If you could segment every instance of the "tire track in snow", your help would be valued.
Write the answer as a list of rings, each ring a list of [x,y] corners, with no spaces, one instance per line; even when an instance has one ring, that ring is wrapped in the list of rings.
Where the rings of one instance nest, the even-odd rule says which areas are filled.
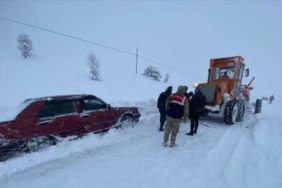
[[[255,147],[254,142],[254,133],[257,129],[259,125],[259,121],[256,115],[254,115],[253,114],[251,123],[244,127],[246,130],[243,134],[241,139],[239,141],[236,148],[235,147],[234,153],[230,160],[230,162],[228,166],[225,170],[224,174],[228,187],[232,188],[243,187],[245,188],[250,187],[254,187],[259,188],[254,184],[253,177],[249,177],[249,167],[251,166],[252,171],[254,169],[259,170],[256,165],[252,164],[254,159],[252,153],[255,149],[253,148]],[[260,180],[256,180],[254,181],[258,181]]]
[[[275,188],[282,187],[282,182],[281,178],[282,170],[281,147],[278,143],[282,140],[282,128],[281,126],[282,120],[277,112],[274,112],[266,106],[264,113],[255,115],[254,119],[255,124],[245,133],[243,139],[241,139],[235,152],[231,160],[230,166],[225,172],[229,186],[229,187],[234,188],[240,187],[251,188],[255,187],[256,188],[274,187]],[[239,179],[242,181],[235,181]]]
[[[224,174],[226,168],[227,168],[236,148],[239,141],[246,130],[243,126],[247,125],[252,124],[252,120],[245,116],[244,122],[240,124],[236,124],[231,126],[221,137],[219,141],[211,150],[207,152],[206,156],[201,162],[194,176],[191,178],[189,183],[190,187],[204,188],[207,186],[207,182],[209,182],[209,187],[214,188],[220,188],[217,186],[223,187],[221,188],[226,188],[227,186]]]
[[[188,182],[189,182],[189,178],[198,167],[200,163],[199,159],[203,157],[208,150],[212,149],[212,145],[219,140],[217,134],[221,135],[225,130],[216,130],[216,134],[213,132],[209,132],[212,128],[200,127],[200,132],[196,136],[192,137],[185,135],[186,132],[189,127],[187,124],[181,124],[177,139],[178,145],[176,148],[165,147],[161,146],[162,136],[159,140],[155,140],[155,142],[159,143],[159,146],[154,149],[148,151],[146,159],[144,161],[140,161],[140,165],[155,164],[152,166],[147,167],[147,169],[142,171],[138,170],[139,173],[135,173],[128,180],[123,183],[121,187],[134,187],[134,183],[139,182],[141,183],[137,187],[148,187],[152,184],[158,185],[160,187],[181,187]],[[204,131],[204,133],[200,133]]]

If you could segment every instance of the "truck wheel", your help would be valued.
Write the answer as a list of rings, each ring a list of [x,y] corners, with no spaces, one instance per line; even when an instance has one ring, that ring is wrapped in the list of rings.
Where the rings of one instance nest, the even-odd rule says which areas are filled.
[[[239,98],[238,103],[238,115],[236,121],[237,122],[241,122],[243,119],[245,111],[245,101],[244,100],[240,100]]]
[[[254,113],[260,113],[261,112],[262,104],[262,100],[261,99],[257,99],[255,105],[255,109]]]
[[[239,109],[238,104],[236,100],[231,100],[233,101],[229,101],[226,106],[224,112],[224,120],[225,124],[231,125],[235,124],[237,119],[238,119],[238,113]]]

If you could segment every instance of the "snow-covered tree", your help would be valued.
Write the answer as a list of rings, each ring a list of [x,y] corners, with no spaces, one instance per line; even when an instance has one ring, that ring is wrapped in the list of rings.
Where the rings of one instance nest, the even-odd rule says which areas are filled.
[[[90,76],[92,80],[99,81],[103,81],[101,80],[100,69],[100,65],[99,60],[96,55],[92,52],[90,52],[87,57],[87,65],[89,66],[90,70]]]
[[[21,53],[24,58],[31,57],[31,51],[33,51],[33,45],[31,40],[27,34],[20,34],[17,39],[18,44],[18,48],[21,52]]]
[[[152,66],[148,66],[150,67],[147,67],[144,71],[143,75],[147,77],[152,78],[154,80],[160,81],[160,77],[161,79],[162,77],[160,73],[159,70],[158,70],[154,67]]]
[[[168,73],[167,73],[164,78],[164,83],[165,83],[169,80],[170,76]]]

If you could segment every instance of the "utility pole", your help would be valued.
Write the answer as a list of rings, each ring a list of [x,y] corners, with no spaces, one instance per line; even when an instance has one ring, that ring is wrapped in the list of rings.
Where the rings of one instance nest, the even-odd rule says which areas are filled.
[[[137,76],[137,72],[138,58],[138,48],[137,46],[136,53],[136,74]]]

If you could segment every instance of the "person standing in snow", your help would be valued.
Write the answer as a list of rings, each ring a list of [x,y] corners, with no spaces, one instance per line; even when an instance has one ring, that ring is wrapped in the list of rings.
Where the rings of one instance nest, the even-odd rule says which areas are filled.
[[[159,131],[164,131],[163,127],[166,120],[166,102],[168,98],[172,93],[173,88],[174,87],[170,86],[166,89],[167,90],[163,92],[159,95],[157,103],[157,108],[159,109],[160,117],[160,126]]]
[[[204,107],[206,104],[206,96],[202,93],[201,88],[199,85],[195,90],[195,94],[192,97],[189,103],[189,117],[191,121],[190,130],[190,132],[185,134],[187,135],[194,136],[192,135],[197,133],[197,131],[199,123],[200,116],[202,115]]]
[[[180,124],[182,120],[182,117],[184,122],[187,122],[188,118],[188,99],[184,96],[185,88],[184,86],[179,86],[177,92],[167,99],[166,105],[167,113],[166,119],[165,130],[163,145],[166,147],[169,139],[170,134],[171,136],[170,141],[171,139],[170,147],[172,147],[176,146],[176,143],[175,143]]]
[[[269,99],[269,104],[271,104],[273,102],[274,98],[274,96],[272,94]]]

